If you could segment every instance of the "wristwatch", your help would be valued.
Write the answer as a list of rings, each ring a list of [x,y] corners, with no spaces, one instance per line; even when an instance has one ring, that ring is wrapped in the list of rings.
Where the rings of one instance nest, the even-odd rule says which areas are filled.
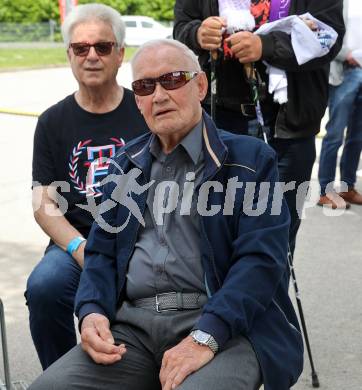
[[[216,354],[218,350],[218,345],[216,341],[213,336],[201,330],[192,330],[190,334],[193,339],[194,342],[200,345],[208,346],[214,354]]]

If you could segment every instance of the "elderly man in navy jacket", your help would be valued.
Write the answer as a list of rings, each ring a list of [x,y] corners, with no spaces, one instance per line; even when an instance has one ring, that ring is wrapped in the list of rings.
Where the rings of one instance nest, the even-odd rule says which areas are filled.
[[[217,130],[209,117],[202,112],[201,103],[207,92],[207,78],[200,69],[196,56],[180,42],[162,40],[148,42],[140,48],[132,61],[136,102],[152,133],[138,138],[119,152],[105,186],[105,193],[86,245],[86,256],[76,301],[76,312],[80,320],[81,344],[51,366],[29,389],[54,389],[193,390],[254,390],[264,384],[264,390],[287,390],[297,381],[303,366],[303,344],[296,317],[287,293],[287,256],[289,217],[287,207],[277,185],[278,178],[275,152],[260,140]]]

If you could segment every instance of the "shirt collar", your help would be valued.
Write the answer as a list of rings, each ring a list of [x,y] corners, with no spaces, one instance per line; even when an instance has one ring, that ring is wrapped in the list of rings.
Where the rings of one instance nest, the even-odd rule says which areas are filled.
[[[181,145],[185,150],[196,166],[199,159],[202,149],[202,132],[203,122],[202,118],[181,141],[176,147],[175,150]],[[157,136],[156,137],[153,133],[149,148],[150,152],[154,157],[158,159],[162,159],[163,154],[160,143]]]

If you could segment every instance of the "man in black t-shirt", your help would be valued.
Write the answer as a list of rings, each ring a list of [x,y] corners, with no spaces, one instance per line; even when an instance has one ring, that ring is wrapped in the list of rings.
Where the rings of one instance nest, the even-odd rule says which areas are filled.
[[[107,6],[95,3],[76,7],[67,17],[62,27],[62,31],[70,65],[79,85],[78,91],[51,107],[40,116],[35,132],[33,160],[33,199],[34,215],[38,224],[50,238],[50,243],[42,259],[30,275],[25,293],[30,314],[30,330],[42,365],[44,369],[77,344],[73,315],[73,303],[83,264],[85,242],[93,221],[92,215],[81,206],[88,205],[87,198],[92,197],[98,203],[102,195],[101,181],[107,174],[109,161],[126,142],[146,132],[147,127],[135,103],[133,92],[117,85],[116,76],[123,59],[125,27],[118,12]]]

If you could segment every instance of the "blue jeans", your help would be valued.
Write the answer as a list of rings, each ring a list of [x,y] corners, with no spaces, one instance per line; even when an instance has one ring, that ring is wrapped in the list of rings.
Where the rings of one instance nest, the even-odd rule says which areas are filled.
[[[81,268],[71,256],[56,245],[52,245],[46,251],[44,256],[34,269],[28,279],[25,295],[29,311],[29,318],[31,334],[43,369],[45,369],[77,344],[73,313],[74,311],[74,301],[79,282],[81,272]]]
[[[284,193],[284,196],[290,213],[289,246],[292,256],[294,255],[297,234],[301,223],[301,215],[304,203],[304,200],[297,202],[298,187],[305,182],[309,183],[311,178],[313,166],[316,158],[315,135],[307,137],[287,139],[275,138],[270,135],[270,128],[266,126],[265,129],[270,146],[274,149],[277,155],[278,161],[279,181],[284,183],[295,182],[295,188]],[[256,119],[249,122],[249,135],[259,136],[257,127],[258,123]]]
[[[315,139],[315,135],[310,137],[291,139],[284,139],[274,138],[270,140],[270,144],[277,153],[278,159],[279,181],[287,183],[295,181],[295,189],[287,191],[284,195],[290,212],[291,220],[289,232],[289,245],[292,255],[294,254],[297,233],[301,223],[300,215],[302,214],[303,202],[297,203],[297,197],[298,187],[303,183],[310,181],[312,171],[316,156]]]
[[[353,187],[356,181],[356,172],[358,168],[362,147],[362,68],[354,68],[345,71],[343,83],[336,87],[330,86],[329,109],[329,120],[326,126],[326,134],[323,139],[318,176],[321,188],[321,194],[325,195],[327,185],[334,182],[335,178],[338,150],[342,144],[344,139],[344,131],[347,126],[347,131],[342,156],[340,162],[340,167],[341,181],[344,181],[348,187]]]
[[[301,138],[285,139],[274,138],[270,136],[270,129],[267,125],[265,128],[270,146],[276,151],[278,159],[279,181],[287,183],[292,181],[296,182],[295,189],[287,191],[284,195],[290,212],[291,220],[289,232],[289,247],[293,256],[296,243],[296,238],[301,222],[300,216],[302,211],[302,202],[297,205],[297,189],[300,184],[310,181],[311,175],[316,156],[315,141],[315,136]],[[256,119],[248,120],[239,113],[232,115],[228,112],[224,112],[220,110],[216,112],[217,119],[216,123],[218,127],[239,134],[248,134],[251,136],[260,136],[258,129],[258,123]],[[205,106],[206,110],[210,107]]]

